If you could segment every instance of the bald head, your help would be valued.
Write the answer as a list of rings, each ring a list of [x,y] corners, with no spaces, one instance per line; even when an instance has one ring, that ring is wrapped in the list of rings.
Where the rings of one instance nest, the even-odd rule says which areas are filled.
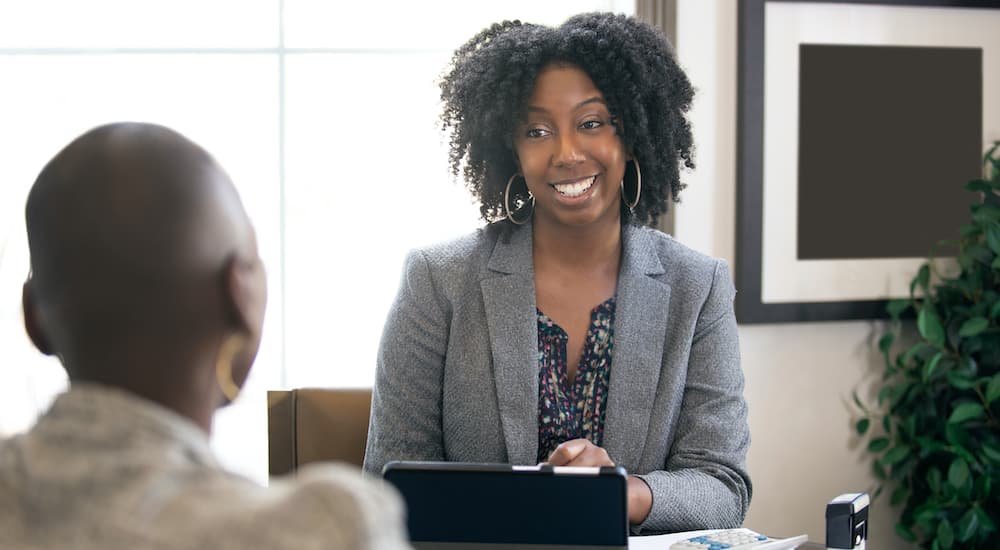
[[[106,354],[108,348],[121,347],[124,339],[148,336],[164,339],[164,347],[210,332],[228,323],[239,324],[227,307],[225,269],[233,261],[256,262],[257,254],[253,231],[238,196],[227,175],[205,150],[171,129],[151,124],[123,123],[97,127],[74,140],[44,167],[30,192],[25,211],[32,269],[31,288],[47,334],[57,354]]]

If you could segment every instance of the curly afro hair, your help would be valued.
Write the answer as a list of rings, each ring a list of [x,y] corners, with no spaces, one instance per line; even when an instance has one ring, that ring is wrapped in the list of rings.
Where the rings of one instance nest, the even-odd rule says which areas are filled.
[[[651,225],[667,211],[669,200],[677,201],[681,190],[680,165],[694,169],[692,134],[687,116],[694,90],[675,58],[669,42],[659,31],[633,18],[618,14],[592,13],[574,16],[557,28],[508,21],[496,24],[482,31],[456,51],[440,85],[443,104],[442,129],[451,133],[449,159],[453,175],[462,172],[470,190],[480,203],[480,214],[487,223],[505,218],[504,193],[508,178],[518,170],[512,143],[513,133],[526,117],[526,104],[532,93],[537,74],[550,63],[568,63],[584,70],[604,95],[626,150],[638,161],[642,172],[642,190],[638,204],[630,211],[623,205],[624,218]]]

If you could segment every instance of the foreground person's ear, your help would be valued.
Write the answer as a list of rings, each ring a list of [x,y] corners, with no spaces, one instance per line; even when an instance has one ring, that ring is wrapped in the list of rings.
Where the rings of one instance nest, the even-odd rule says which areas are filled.
[[[37,349],[45,355],[51,356],[55,354],[50,341],[45,333],[41,319],[40,307],[37,301],[31,279],[29,278],[24,284],[22,288],[22,302],[24,326],[29,338]]]

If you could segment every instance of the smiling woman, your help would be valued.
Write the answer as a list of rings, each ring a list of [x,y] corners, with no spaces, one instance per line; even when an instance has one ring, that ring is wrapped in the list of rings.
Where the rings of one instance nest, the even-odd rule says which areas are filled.
[[[629,470],[628,513],[635,532],[675,531],[739,526],[746,512],[751,492],[745,461],[749,439],[730,277],[725,262],[699,254],[643,224],[655,221],[681,189],[680,166],[693,167],[691,131],[686,116],[694,92],[664,36],[630,17],[600,13],[574,16],[557,28],[509,21],[490,26],[457,50],[441,85],[453,172],[462,172],[488,226],[458,240],[413,251],[407,259],[402,284],[385,325],[379,354],[365,467],[376,473],[390,460],[437,460],[585,466],[620,465]]]

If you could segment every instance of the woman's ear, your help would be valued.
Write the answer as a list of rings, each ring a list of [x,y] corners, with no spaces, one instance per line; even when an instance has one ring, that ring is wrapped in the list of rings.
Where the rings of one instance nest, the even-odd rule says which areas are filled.
[[[29,278],[24,284],[22,288],[22,303],[24,323],[25,329],[30,339],[37,349],[42,353],[50,356],[56,354],[43,328],[42,317],[39,305],[36,298],[32,280]]]
[[[225,288],[227,300],[231,306],[232,320],[236,327],[254,337],[259,335],[263,322],[266,305],[266,277],[262,262],[257,258],[250,260],[238,258],[235,254],[227,264],[225,275]]]

